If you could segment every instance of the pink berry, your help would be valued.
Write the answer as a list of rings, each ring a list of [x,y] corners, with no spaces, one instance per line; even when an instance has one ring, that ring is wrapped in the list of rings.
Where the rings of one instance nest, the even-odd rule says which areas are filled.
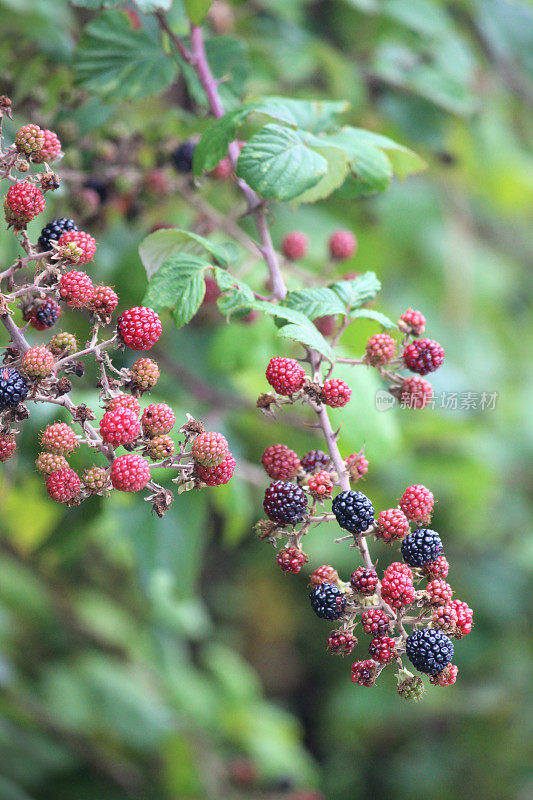
[[[150,468],[148,462],[141,456],[131,452],[130,454],[122,455],[113,461],[110,477],[113,487],[118,490],[128,492],[136,492],[142,490],[150,480]]]
[[[5,213],[7,222],[17,230],[25,228],[26,224],[45,209],[45,199],[41,189],[29,182],[15,182],[9,189],[4,204]]]
[[[94,296],[94,287],[90,278],[86,273],[76,270],[72,270],[62,275],[59,284],[61,298],[70,306],[80,308],[88,305],[92,300]]]
[[[400,316],[399,327],[404,333],[414,336],[419,336],[424,332],[426,323],[425,317],[418,311],[410,308]]]
[[[81,264],[87,263],[93,258],[96,251],[96,241],[91,235],[81,231],[70,230],[62,234],[57,243],[58,247],[63,247],[67,245],[73,245],[82,252],[77,259],[76,263]]]
[[[141,419],[144,435],[151,437],[169,433],[175,425],[175,414],[169,406],[163,403],[149,405],[143,412]]]
[[[317,473],[311,475],[308,479],[308,487],[313,497],[320,499],[331,497],[333,489],[333,484],[329,473],[325,471],[320,471]]]
[[[341,379],[327,379],[324,383],[322,390],[323,401],[327,405],[333,408],[343,407],[349,402],[352,392],[351,388]]]
[[[399,398],[401,405],[408,408],[421,409],[427,406],[431,401],[433,397],[433,389],[430,383],[422,378],[414,376],[405,379],[400,387]]]
[[[399,503],[400,507],[409,521],[422,521],[428,518],[432,511],[434,503],[434,498],[432,492],[422,485],[412,485],[406,489]]]
[[[269,383],[279,395],[289,396],[298,391],[302,388],[306,375],[304,370],[296,360],[283,357],[274,357],[270,361],[266,371],[266,377]]]
[[[286,234],[282,242],[282,251],[286,258],[290,260],[300,260],[306,256],[308,249],[308,238],[302,231],[293,231]]]
[[[329,240],[329,250],[332,258],[338,260],[345,260],[353,256],[357,249],[357,240],[354,234],[347,230],[336,230],[331,236]]]
[[[399,508],[391,508],[380,512],[377,523],[375,535],[387,542],[403,539],[410,531],[410,527],[409,522],[403,511]]]
[[[162,326],[158,315],[153,309],[145,307],[134,307],[122,313],[117,323],[119,335],[126,346],[133,350],[148,350],[157,342],[162,333]]]
[[[48,477],[46,483],[47,492],[52,499],[58,502],[65,503],[71,501],[79,494],[81,487],[81,482],[79,477],[75,471],[68,467],[53,471]]]
[[[123,445],[132,443],[140,434],[140,423],[137,415],[131,410],[123,406],[118,406],[113,409],[106,411],[100,423],[100,433],[104,442],[109,443],[115,446]]]
[[[224,461],[229,454],[229,447],[226,439],[221,433],[211,432],[205,432],[198,435],[193,442],[191,450],[195,462],[205,467],[213,467],[217,466]]]
[[[366,347],[365,361],[372,366],[377,366],[386,364],[394,359],[396,352],[396,345],[394,339],[389,335],[385,333],[378,333],[369,338]]]
[[[281,480],[285,481],[290,480],[296,476],[301,466],[300,461],[296,453],[283,444],[275,444],[266,448],[261,459],[264,468],[268,475],[274,480]]]
[[[423,376],[438,369],[443,363],[445,354],[444,350],[440,344],[435,341],[427,339],[418,339],[407,345],[403,352],[403,358],[407,368]]]
[[[209,486],[226,485],[232,477],[236,464],[236,462],[231,452],[220,465],[213,467],[204,467],[200,464],[196,464],[195,469],[196,475],[201,481]]]
[[[49,425],[41,434],[41,445],[46,451],[62,455],[70,453],[78,447],[79,443],[74,430],[68,424],[59,422]]]

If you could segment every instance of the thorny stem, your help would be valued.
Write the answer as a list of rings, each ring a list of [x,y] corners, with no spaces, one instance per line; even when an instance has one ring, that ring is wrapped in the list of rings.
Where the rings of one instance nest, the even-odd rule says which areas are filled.
[[[158,12],[156,16],[162,29],[167,33],[178,48],[182,56],[193,66],[206,93],[211,111],[216,119],[224,116],[224,108],[219,94],[217,82],[212,73],[207,59],[202,27],[191,24],[190,31],[191,53],[184,52],[184,46],[180,39],[171,32],[163,12]],[[280,268],[268,226],[264,204],[260,197],[248,185],[243,179],[237,179],[236,181],[246,200],[249,213],[253,214],[261,244],[260,250],[268,267],[272,289],[272,298],[283,301],[287,293],[287,289]],[[229,145],[229,155],[235,168],[239,153],[238,143],[234,142]]]

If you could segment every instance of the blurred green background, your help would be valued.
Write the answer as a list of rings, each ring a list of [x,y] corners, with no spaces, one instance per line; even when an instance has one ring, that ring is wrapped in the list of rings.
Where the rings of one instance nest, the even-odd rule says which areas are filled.
[[[259,465],[264,446],[282,440],[301,454],[322,444],[294,410],[269,421],[254,408],[270,355],[298,353],[278,338],[269,319],[226,324],[214,306],[203,307],[190,326],[176,332],[169,317],[155,356],[164,372],[153,398],[170,402],[179,418],[187,411],[227,434],[240,468],[229,486],[180,497],[161,521],[139,497],[115,495],[68,510],[49,501],[34,467],[40,429],[58,416],[39,406],[22,429],[19,455],[1,467],[0,489],[0,800],[67,800],[286,798],[406,798],[524,800],[533,795],[533,778],[527,767],[532,733],[530,600],[533,547],[530,533],[531,351],[533,14],[530,4],[503,0],[249,0],[215,4],[206,28],[209,33],[237,37],[235,57],[244,95],[276,94],[350,101],[347,122],[388,135],[424,156],[429,169],[377,197],[348,203],[335,197],[313,206],[271,208],[272,233],[277,245],[286,231],[301,227],[312,241],[305,267],[316,283],[353,271],[375,270],[384,287],[377,306],[394,319],[410,305],[428,317],[427,333],[445,346],[446,364],[431,378],[436,392],[498,392],[495,409],[376,410],[374,399],[380,384],[369,369],[335,370],[355,388],[351,404],[332,418],[343,425],[340,446],[346,455],[364,445],[371,465],[363,487],[378,509],[390,507],[411,482],[428,485],[438,500],[433,522],[445,541],[453,589],[476,610],[474,632],[456,644],[459,682],[447,690],[430,688],[422,704],[407,704],[396,695],[393,670],[385,671],[374,689],[363,689],[350,683],[350,658],[335,659],[324,652],[328,626],[309,612],[306,574],[287,576],[275,564],[274,551],[253,535],[267,481]],[[71,215],[100,242],[92,274],[116,286],[122,309],[141,302],[147,282],[136,248],[152,227],[165,224],[210,231],[191,198],[199,196],[228,216],[242,207],[230,183],[205,179],[196,190],[173,171],[169,155],[181,141],[205,129],[205,112],[196,113],[192,86],[179,74],[146,97],[128,99],[135,72],[116,89],[80,85],[76,71],[81,31],[94,19],[99,2],[0,0],[0,91],[13,99],[15,119],[4,128],[9,140],[20,123],[31,121],[58,131],[64,145],[63,186],[29,229],[33,241],[46,220]],[[357,564],[353,551],[333,542],[333,532],[323,525],[305,543],[313,566],[332,562],[345,577]],[[325,259],[327,236],[341,226],[355,231],[360,245],[356,257],[334,268]],[[346,352],[358,356],[376,324],[361,319],[343,339]],[[155,36],[150,18],[114,11],[127,31],[139,25]],[[90,371],[74,392],[76,400],[97,404]],[[0,249],[4,267],[17,254],[15,237],[3,230]],[[88,320],[81,314],[63,315],[62,325],[86,337]],[[392,559],[386,546],[372,546],[381,566]],[[175,1],[170,17],[179,32],[182,9]],[[365,635],[354,655],[365,658]]]

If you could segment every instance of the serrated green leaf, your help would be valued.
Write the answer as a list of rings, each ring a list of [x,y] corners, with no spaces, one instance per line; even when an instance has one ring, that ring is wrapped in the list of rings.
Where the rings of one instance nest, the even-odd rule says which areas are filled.
[[[352,310],[356,309],[365,303],[373,299],[381,289],[381,284],[374,272],[367,272],[354,279],[341,281],[336,282],[329,287],[339,298],[344,305],[346,309]]]
[[[139,253],[149,279],[153,276],[170,257],[179,253],[189,253],[200,254],[206,251],[212,255],[216,261],[226,268],[230,266],[230,259],[235,256],[233,245],[216,244],[195,233],[176,228],[156,231],[145,238],[139,246]]]
[[[105,9],[113,8],[121,4],[121,0],[71,0],[72,4],[77,7],[86,8],[90,10]]]
[[[106,11],[93,20],[86,28],[79,43],[75,60],[77,79],[80,85],[110,100],[140,99],[164,90],[174,79],[177,69],[175,62],[162,49],[158,32],[155,28],[137,29],[132,27],[126,15],[120,11]]]
[[[205,293],[205,283],[203,271],[212,267],[206,260],[194,255],[186,253],[181,253],[171,257],[164,262],[151,281],[144,299],[145,303],[156,310],[167,308],[172,308],[172,314],[177,326],[181,327],[192,318],[200,306]]]
[[[346,308],[337,294],[327,287],[318,287],[289,292],[283,304],[288,307],[298,311],[310,319],[315,319],[321,316],[343,314],[346,312]]]
[[[195,176],[199,176],[205,171],[210,171],[216,167],[220,160],[226,156],[231,142],[235,140],[238,126],[246,117],[248,112],[244,107],[234,111],[215,121],[202,137],[195,148],[193,163],[193,172]]]
[[[233,314],[239,314],[243,315],[249,311],[252,306],[246,304],[253,304],[255,299],[253,291],[247,284],[225,271],[219,268],[214,268],[214,275],[220,290],[224,294],[217,300],[217,305],[219,310],[224,316],[229,317]]]
[[[350,169],[350,164],[348,156],[344,149],[326,144],[320,139],[311,135],[305,135],[306,143],[316,152],[325,158],[327,163],[327,172],[316,185],[306,191],[295,199],[296,203],[315,202],[329,196],[338,188],[342,185]]]
[[[194,25],[200,25],[207,14],[212,4],[212,0],[184,0],[185,9],[188,17]]]
[[[237,165],[237,175],[245,180],[261,196],[269,199],[288,200],[294,199],[311,187],[316,185],[327,172],[328,164],[326,159],[307,145],[302,134],[297,131],[269,123],[250,139],[240,153]]]
[[[389,329],[397,329],[399,326],[388,317],[382,313],[371,309],[362,308],[353,311],[350,315],[353,319],[358,318],[366,318],[376,320],[382,327]]]
[[[264,301],[255,300],[252,307],[278,319],[282,319],[289,323],[292,323],[292,327],[288,333],[288,338],[298,341],[311,347],[322,355],[333,364],[334,360],[334,354],[331,347],[312,322],[305,316],[299,312],[289,308]],[[278,329],[278,335],[283,336],[287,335],[282,332],[286,326],[284,325]]]
[[[327,138],[346,148],[356,158],[360,148],[364,148],[367,144],[385,152],[398,178],[404,178],[411,174],[424,170],[427,166],[426,162],[415,152],[387,137],[369,130],[349,126],[345,126],[340,131]]]

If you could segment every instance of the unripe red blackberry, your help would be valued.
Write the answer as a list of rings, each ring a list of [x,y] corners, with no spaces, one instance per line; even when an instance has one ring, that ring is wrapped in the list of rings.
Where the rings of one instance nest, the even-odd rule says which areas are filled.
[[[116,408],[106,411],[100,423],[100,433],[104,442],[109,443],[115,446],[123,445],[132,443],[140,434],[140,422],[137,415],[128,408],[121,406],[117,406]]]
[[[330,460],[329,455],[319,450],[311,450],[301,458],[301,465],[306,473],[324,469],[328,466]]]
[[[81,251],[81,254],[77,260],[77,263],[84,264],[92,260],[96,251],[96,241],[91,235],[82,231],[74,230],[70,230],[62,234],[57,243],[57,247],[63,247],[69,245],[73,245]]]
[[[349,655],[353,650],[358,641],[351,632],[340,629],[341,630],[334,630],[329,634],[327,642],[327,649],[329,653],[337,655]]]
[[[156,362],[148,358],[139,358],[132,366],[130,370],[131,377],[135,384],[143,391],[147,391],[155,387],[160,376],[160,372]]]
[[[310,476],[307,485],[312,496],[317,499],[323,499],[331,497],[333,489],[333,483],[328,472],[324,471],[321,471]]]
[[[439,579],[434,579],[427,584],[425,591],[428,595],[430,604],[440,606],[446,605],[452,600],[453,591],[450,585],[446,581]]]
[[[425,687],[422,677],[414,675],[406,670],[401,671],[409,676],[400,681],[398,687],[398,694],[405,700],[417,702],[421,700],[425,692]]]
[[[444,555],[441,555],[433,561],[428,563],[423,566],[423,570],[428,577],[445,579],[448,575],[449,567],[448,561]]]
[[[377,522],[376,529],[376,536],[387,542],[391,542],[396,540],[403,539],[410,531],[409,522],[403,511],[399,508],[391,508],[380,512]]]
[[[12,184],[7,193],[4,203],[4,207],[6,220],[9,226],[13,226],[17,230],[23,230],[31,220],[45,209],[45,199],[41,189],[29,182],[17,182]]]
[[[444,359],[445,353],[441,345],[435,341],[427,339],[419,339],[407,345],[403,352],[403,358],[407,368],[423,376],[438,369],[442,364]]]
[[[94,295],[90,306],[91,310],[95,312],[100,319],[108,323],[118,303],[118,297],[116,293],[111,287],[103,285],[98,285],[94,287]]]
[[[205,467],[213,467],[217,466],[225,460],[229,453],[229,448],[227,440],[221,433],[213,432],[205,432],[200,434],[194,439],[191,450],[194,460],[198,463]]]
[[[40,437],[41,445],[46,451],[62,455],[69,454],[78,447],[79,443],[75,432],[68,424],[58,422],[50,425],[45,428]]]
[[[151,404],[144,410],[141,419],[144,435],[151,437],[169,433],[175,425],[175,414],[169,406],[163,403]]]
[[[15,435],[2,433],[0,436],[0,462],[4,462],[10,459],[13,455],[17,448]]]
[[[369,463],[362,449],[360,452],[351,454],[346,460],[346,464],[351,481],[355,482],[364,476],[368,471]]]
[[[457,628],[461,635],[467,635],[471,632],[473,620],[473,611],[464,601],[454,600],[449,604],[455,611],[457,618]]]
[[[266,489],[263,506],[268,518],[274,522],[284,525],[289,524],[293,525],[302,520],[307,510],[307,499],[305,494],[301,488],[295,484],[289,482],[275,481]]]
[[[357,240],[354,234],[347,230],[336,230],[331,236],[329,240],[329,250],[332,258],[338,260],[345,260],[353,256],[357,249]]]
[[[279,550],[277,554],[276,560],[282,571],[296,574],[300,572],[301,568],[308,560],[308,556],[299,549],[295,547],[289,546]]]
[[[383,636],[388,633],[390,622],[391,621],[387,614],[382,609],[376,608],[372,608],[362,613],[361,621],[362,625],[365,632],[375,637]]]
[[[275,444],[266,448],[261,459],[264,468],[268,475],[274,480],[289,480],[295,477],[300,468],[300,461],[296,453],[283,444]]]
[[[15,144],[19,152],[29,156],[40,151],[44,145],[45,141],[44,133],[40,127],[34,124],[30,123],[19,128],[15,136]]]
[[[83,485],[89,494],[95,495],[109,492],[110,487],[108,471],[103,467],[95,465],[85,470],[83,474]]]
[[[421,521],[428,520],[433,509],[434,499],[432,492],[422,485],[412,485],[406,489],[399,503],[400,507],[409,521]]]
[[[399,401],[401,405],[408,408],[419,409],[425,408],[431,401],[433,397],[433,388],[430,383],[422,378],[413,376],[408,378],[404,379],[399,389]]]
[[[236,462],[231,452],[220,465],[213,467],[204,467],[199,464],[195,464],[195,474],[201,481],[209,486],[226,485],[232,477],[236,464]]]
[[[293,231],[286,234],[282,242],[282,251],[286,258],[290,260],[299,260],[303,258],[307,255],[309,241],[307,237],[302,231]]]
[[[146,447],[146,453],[152,461],[156,461],[168,458],[175,453],[175,443],[169,435],[165,434],[150,439]]]
[[[457,614],[454,606],[448,605],[441,605],[432,609],[432,626],[440,630],[449,635],[455,635],[458,621]]]
[[[212,304],[217,302],[221,295],[221,292],[216,279],[208,275],[204,278],[205,287],[205,291],[203,301],[204,304]]]
[[[56,133],[45,128],[43,132],[44,138],[44,143],[40,149],[33,157],[33,161],[36,163],[41,163],[44,161],[51,163],[57,159],[62,155],[61,148],[61,143]]]
[[[419,311],[410,308],[401,315],[398,325],[401,331],[412,336],[419,336],[425,331],[426,319]]]
[[[134,307],[123,312],[118,321],[117,326],[117,330],[121,339],[127,347],[135,351],[144,350],[149,350],[158,340],[162,333],[162,326],[158,315],[153,309],[145,307]]]
[[[57,321],[61,313],[61,308],[57,302],[52,297],[47,297],[32,307],[29,318],[30,324],[36,329],[41,331],[52,327]]]
[[[150,480],[150,470],[148,462],[140,455],[134,453],[124,454],[113,461],[110,475],[112,484],[115,489],[126,492],[136,492],[142,490]]]
[[[211,172],[210,175],[213,178],[219,180],[224,180],[228,178],[232,175],[233,171],[233,165],[231,159],[228,157],[224,157],[216,166]]]
[[[47,346],[53,355],[57,356],[64,355],[62,356],[72,355],[78,351],[78,344],[75,336],[68,332],[60,332],[54,335]]]
[[[329,379],[324,382],[322,389],[322,398],[324,403],[328,406],[333,408],[344,407],[350,400],[352,392],[351,388],[341,379]]]
[[[54,358],[51,352],[44,346],[39,346],[32,347],[25,353],[21,361],[21,367],[23,372],[30,378],[35,379],[44,378],[50,375],[54,372]]]
[[[375,592],[378,582],[378,576],[375,570],[361,566],[351,574],[350,583],[352,588],[356,593],[364,595],[371,595]]]
[[[36,467],[39,472],[44,475],[49,475],[53,472],[62,469],[68,468],[69,466],[68,462],[64,456],[49,452],[41,452],[35,462]]]
[[[306,376],[304,369],[300,366],[296,360],[283,357],[274,357],[270,361],[266,371],[266,377],[269,383],[279,395],[289,396],[298,391],[302,388]]]
[[[62,275],[59,282],[60,297],[70,306],[81,308],[90,304],[94,296],[94,286],[89,276],[84,272],[77,270],[72,270]]]
[[[309,586],[317,586],[323,583],[329,583],[336,584],[339,580],[339,576],[337,571],[332,567],[328,565],[322,565],[322,566],[313,571],[309,577],[310,579]]]
[[[381,584],[381,591],[382,599],[389,605],[394,608],[398,608],[409,605],[415,600],[415,592],[412,572],[408,566],[399,562],[395,562],[386,568]]]
[[[396,352],[396,345],[394,339],[389,335],[385,333],[379,333],[370,337],[367,343],[365,359],[366,363],[372,366],[385,365],[394,359]]]
[[[369,647],[369,655],[376,661],[383,663],[388,663],[397,657],[396,646],[395,640],[387,635],[384,635],[373,639]]]
[[[140,414],[141,408],[138,399],[131,395],[121,394],[110,399],[106,404],[106,411],[114,410],[119,407],[126,408],[133,412],[138,417]]]
[[[449,663],[441,672],[430,676],[430,683],[437,686],[444,687],[452,685],[456,683],[458,672],[458,666]]]
[[[372,660],[367,660],[363,661],[359,661],[352,664],[351,673],[351,679],[353,683],[366,687],[370,687],[375,684],[376,668],[376,663]]]
[[[46,486],[47,491],[50,497],[57,502],[66,503],[77,497],[81,488],[81,482],[79,477],[75,471],[68,467],[54,471],[47,477]]]

